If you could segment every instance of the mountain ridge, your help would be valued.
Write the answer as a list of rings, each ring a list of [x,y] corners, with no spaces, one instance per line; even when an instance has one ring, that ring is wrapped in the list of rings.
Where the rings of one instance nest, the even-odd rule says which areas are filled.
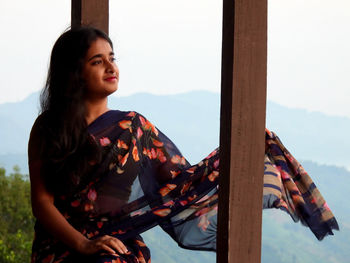
[[[193,91],[186,93],[181,93],[174,95],[155,95],[148,93],[139,93],[129,96],[116,97],[110,95],[109,104],[110,108],[124,110],[135,110],[146,116],[176,143],[180,145],[180,149],[184,152],[185,156],[190,155],[196,161],[203,157],[203,153],[215,148],[219,145],[220,94],[207,91]],[[276,132],[291,152],[299,159],[316,161],[321,164],[350,167],[350,142],[346,132],[350,130],[350,118],[330,116],[322,113],[284,107],[273,102],[267,102],[266,127]],[[22,101],[0,104],[0,121],[3,125],[0,131],[0,165],[5,154],[25,154],[31,126],[39,111],[38,92],[32,94]],[[205,133],[205,137],[190,134],[192,140],[201,140],[190,148],[187,143],[182,142],[183,134],[189,129],[193,129],[193,134]]]

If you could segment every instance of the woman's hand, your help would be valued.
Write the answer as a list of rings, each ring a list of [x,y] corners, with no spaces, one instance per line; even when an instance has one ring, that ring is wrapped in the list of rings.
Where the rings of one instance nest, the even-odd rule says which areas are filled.
[[[81,244],[77,249],[79,253],[87,255],[94,254],[100,252],[106,252],[112,255],[123,254],[128,254],[129,252],[125,245],[124,246],[123,242],[116,238],[111,236],[106,235],[92,240],[87,239],[81,243]]]

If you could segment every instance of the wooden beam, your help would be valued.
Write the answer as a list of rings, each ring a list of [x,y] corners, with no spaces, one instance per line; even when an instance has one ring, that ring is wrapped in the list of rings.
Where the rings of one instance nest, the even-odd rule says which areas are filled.
[[[109,0],[71,0],[71,28],[82,26],[80,25],[93,26],[102,30],[108,34],[109,30]]]
[[[266,104],[267,30],[267,0],[223,0],[223,34],[222,57],[221,115],[220,136],[220,171],[219,194],[218,232],[217,241],[217,262],[221,263],[232,262],[253,263],[260,262],[261,253],[262,201],[265,139],[264,135]]]

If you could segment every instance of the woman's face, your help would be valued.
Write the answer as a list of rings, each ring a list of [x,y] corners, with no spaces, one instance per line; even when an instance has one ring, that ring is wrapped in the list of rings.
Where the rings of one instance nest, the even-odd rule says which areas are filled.
[[[114,53],[110,45],[104,38],[99,38],[93,42],[88,50],[87,54],[84,61],[83,66],[82,76],[85,82],[86,86],[86,99],[98,99],[105,98],[114,92],[118,89],[119,74],[119,70],[115,62]]]

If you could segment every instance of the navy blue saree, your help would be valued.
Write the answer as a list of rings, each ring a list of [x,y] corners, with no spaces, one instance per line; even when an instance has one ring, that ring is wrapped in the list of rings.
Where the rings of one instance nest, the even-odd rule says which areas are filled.
[[[112,235],[123,241],[131,252],[126,255],[113,256],[101,254],[85,259],[49,235],[37,221],[36,227],[36,237],[33,244],[32,262],[39,262],[90,262],[150,262],[150,253],[139,234],[157,225],[161,226],[182,248],[216,251],[216,235],[219,164],[219,149],[215,150],[198,164],[190,165],[177,148],[168,138],[143,116],[134,112],[114,111],[106,112],[88,126],[88,131],[101,148],[103,157],[100,163],[92,165],[91,171],[83,177],[75,193],[55,197],[55,205],[70,223],[85,236],[92,239],[102,235]],[[337,223],[332,213],[310,178],[300,165],[284,147],[275,134],[266,130],[266,143],[263,208],[280,208],[290,214],[295,221],[299,221],[308,226],[320,240],[325,236],[332,233],[332,229],[338,229]]]

